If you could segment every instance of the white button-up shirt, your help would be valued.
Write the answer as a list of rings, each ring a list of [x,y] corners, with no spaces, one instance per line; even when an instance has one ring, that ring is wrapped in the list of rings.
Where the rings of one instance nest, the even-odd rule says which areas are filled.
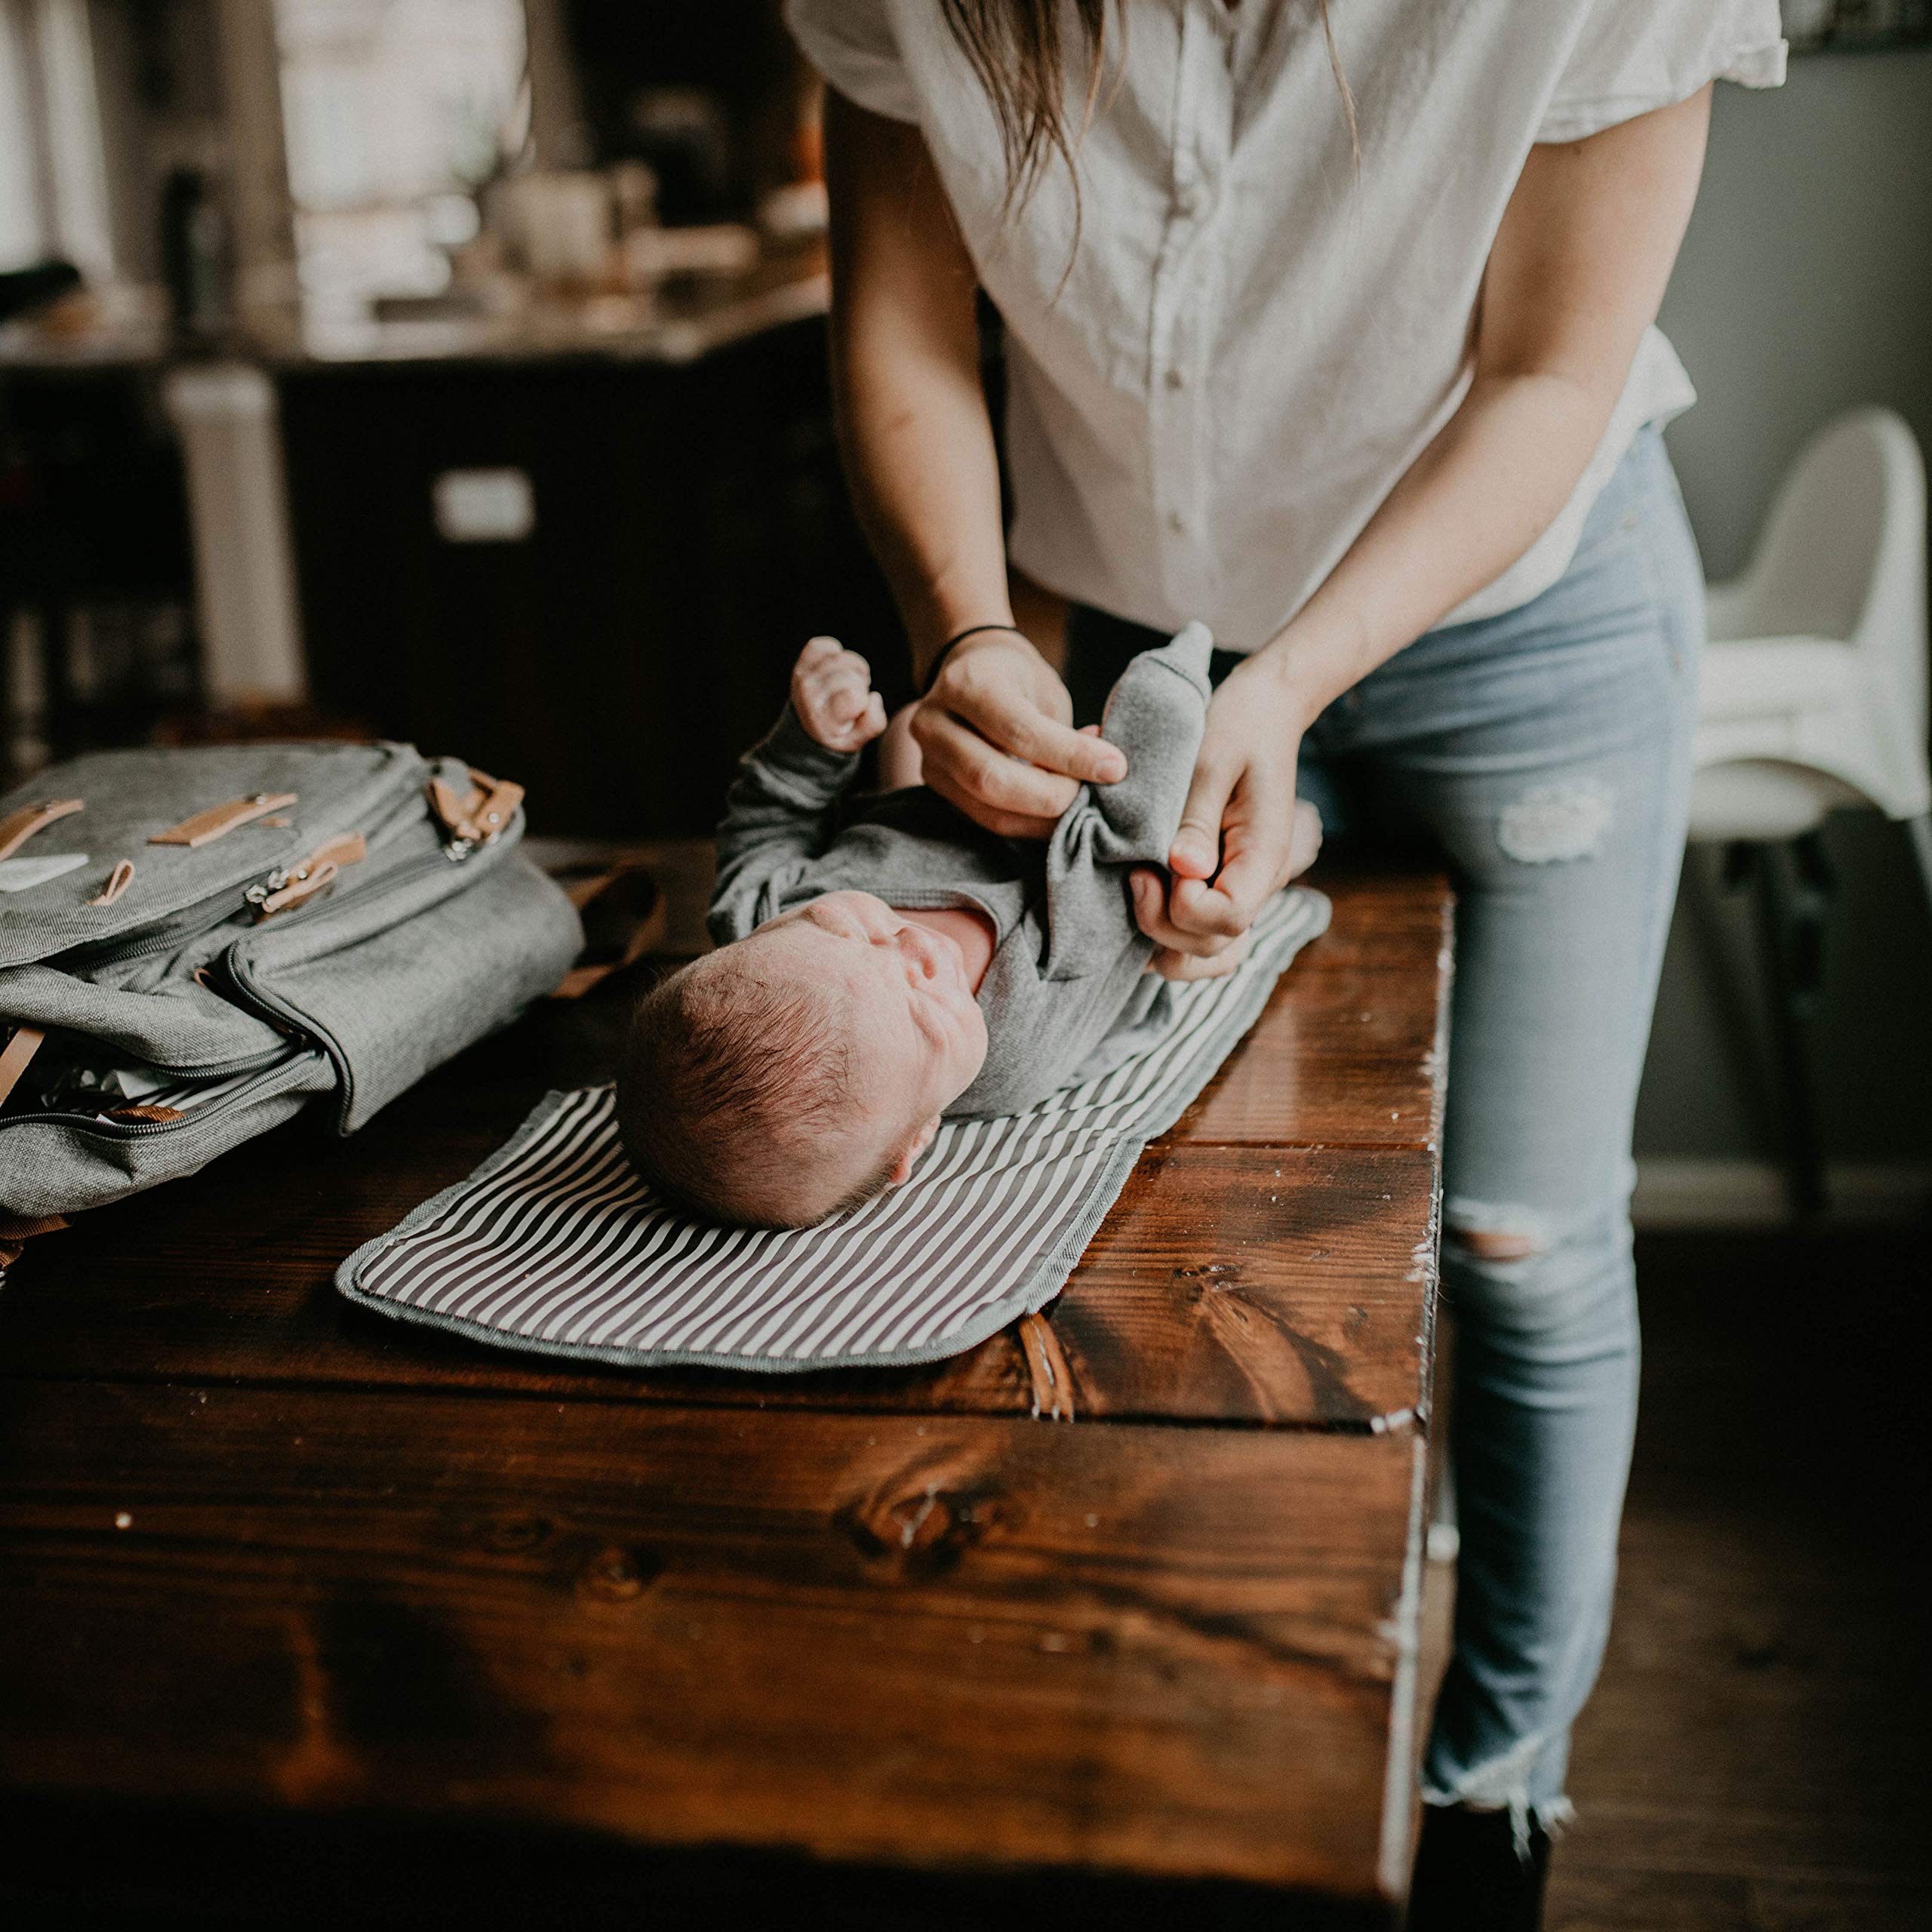
[[[1715,77],[1775,86],[1784,72],[1777,0],[1334,0],[1330,11],[1360,121],[1361,167],[1353,165],[1340,97],[1314,11],[1258,0],[1122,0],[1113,10],[1100,109],[1078,147],[1080,225],[1068,171],[1051,162],[1029,199],[1009,215],[998,131],[985,95],[933,0],[788,0],[791,29],[829,83],[862,107],[920,126],[984,286],[1007,325],[1013,560],[1049,589],[1163,630],[1202,618],[1226,648],[1252,651],[1269,641],[1323,580],[1460,401],[1469,382],[1476,304],[1491,245],[1531,144],[1574,140],[1693,94]],[[1669,343],[1654,328],[1644,337],[1606,433],[1574,495],[1543,538],[1449,620],[1491,615],[1527,601],[1562,574],[1591,503],[1638,429],[1687,408],[1695,394]],[[1077,126],[1088,88],[1069,11],[1068,120]]]

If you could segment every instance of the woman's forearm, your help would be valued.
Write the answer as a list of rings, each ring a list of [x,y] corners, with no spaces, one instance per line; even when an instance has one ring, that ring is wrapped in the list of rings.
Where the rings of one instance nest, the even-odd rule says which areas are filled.
[[[844,466],[863,528],[888,581],[912,645],[915,670],[922,675],[946,638],[971,624],[1011,622],[996,458],[976,361],[968,388],[955,368],[931,361],[918,345],[859,340],[835,348],[835,389]]]
[[[1549,525],[1574,491],[1606,425],[1616,389],[1581,386],[1564,375],[1537,372],[1477,377],[1460,405],[1387,497],[1330,576],[1262,655],[1293,689],[1307,720],[1514,563]]]
[[[922,675],[946,638],[969,625],[1011,621],[996,452],[980,374],[974,272],[916,128],[869,115],[834,95],[828,98],[826,130],[832,260],[832,367],[841,451],[857,512],[906,625],[917,671]]]

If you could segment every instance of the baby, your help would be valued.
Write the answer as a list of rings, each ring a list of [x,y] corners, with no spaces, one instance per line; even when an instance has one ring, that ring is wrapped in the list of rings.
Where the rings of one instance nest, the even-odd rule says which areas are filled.
[[[1155,949],[1136,925],[1128,875],[1135,865],[1164,865],[1183,808],[1204,724],[1212,639],[1199,624],[1132,660],[1109,695],[1103,730],[1127,758],[1126,776],[1111,785],[1085,785],[1045,843],[1015,841],[987,832],[925,787],[848,796],[860,751],[887,724],[863,660],[826,638],[812,640],[795,666],[789,703],[771,734],[743,759],[721,823],[709,929],[719,948],[655,986],[634,1015],[618,1076],[617,1115],[628,1152],[651,1184],[709,1217],[747,1226],[811,1226],[904,1180],[945,1116],[1013,1114],[1121,1062],[1166,1026],[1170,989],[1146,970]],[[1297,860],[1311,858],[1319,823],[1298,806]]]

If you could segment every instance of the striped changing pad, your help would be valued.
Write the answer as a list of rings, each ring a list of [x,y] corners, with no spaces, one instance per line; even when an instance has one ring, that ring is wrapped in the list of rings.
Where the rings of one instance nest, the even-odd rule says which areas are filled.
[[[350,1299],[397,1318],[444,1327],[505,1347],[631,1365],[700,1364],[769,1371],[928,1362],[964,1350],[1057,1294],[1148,1140],[1173,1124],[1254,1022],[1294,952],[1327,925],[1331,907],[1321,894],[1294,888],[1263,909],[1248,956],[1230,977],[1175,986],[1172,1026],[1130,1060],[1017,1116],[946,1121],[906,1183],[827,1223],[804,1231],[743,1230],[695,1220],[652,1195],[629,1168],[619,1143],[609,1086],[549,1095],[500,1153],[343,1263],[337,1284]]]

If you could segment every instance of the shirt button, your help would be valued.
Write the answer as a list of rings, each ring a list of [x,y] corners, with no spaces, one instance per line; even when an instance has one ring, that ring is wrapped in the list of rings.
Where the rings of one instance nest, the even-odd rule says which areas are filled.
[[[1180,214],[1189,219],[1198,218],[1207,205],[1205,192],[1197,186],[1190,184],[1183,187],[1177,198],[1177,204]]]
[[[1174,511],[1169,513],[1167,518],[1168,528],[1176,534],[1185,534],[1187,529],[1186,520],[1181,512]]]
[[[1170,368],[1166,373],[1164,379],[1166,386],[1171,390],[1180,390],[1186,387],[1187,380],[1185,372],[1178,368]]]

